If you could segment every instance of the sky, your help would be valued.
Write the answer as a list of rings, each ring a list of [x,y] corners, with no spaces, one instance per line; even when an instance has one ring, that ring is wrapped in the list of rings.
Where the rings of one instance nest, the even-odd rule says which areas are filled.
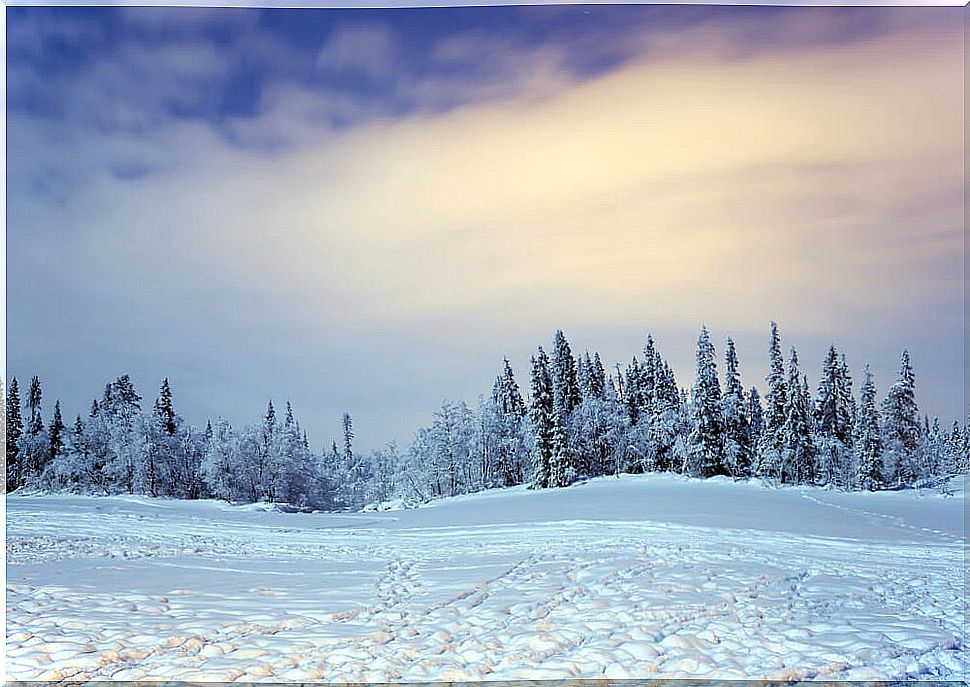
[[[177,410],[196,425],[221,415],[238,425],[258,421],[271,397],[278,407],[289,400],[316,449],[338,436],[342,412],[353,414],[359,446],[372,449],[393,438],[404,445],[445,398],[476,402],[508,358],[526,391],[530,356],[562,327],[576,352],[598,350],[606,363],[628,363],[651,333],[684,387],[692,382],[695,340],[703,323],[722,357],[726,335],[736,339],[744,384],[764,388],[770,320],[778,321],[785,349],[794,344],[813,388],[828,345],[844,350],[858,385],[864,363],[871,364],[880,395],[894,379],[903,348],[913,354],[920,408],[948,422],[964,417],[963,8],[818,8],[646,6],[516,6],[430,9],[7,8],[7,377],[42,377],[47,415],[58,397],[68,417],[85,410],[106,382],[129,372],[149,406],[163,377],[170,377]]]

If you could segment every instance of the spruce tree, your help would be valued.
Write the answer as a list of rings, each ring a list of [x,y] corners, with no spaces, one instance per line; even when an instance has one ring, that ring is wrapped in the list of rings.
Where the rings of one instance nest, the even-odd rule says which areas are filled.
[[[36,375],[32,377],[27,398],[27,406],[29,411],[28,434],[35,436],[39,435],[43,430],[43,422],[41,413],[42,393],[41,385],[38,377]]]
[[[722,402],[722,411],[724,426],[724,457],[728,472],[736,478],[749,476],[750,472],[752,454],[750,441],[751,435],[745,405],[744,392],[739,373],[735,343],[729,336],[726,341],[725,362],[726,366],[724,395]]]
[[[697,476],[706,477],[726,474],[724,463],[724,428],[721,404],[721,390],[717,375],[714,348],[710,341],[709,331],[703,326],[698,339],[696,357],[696,377],[691,393],[691,415],[693,423],[692,431],[689,439],[690,471]]]
[[[819,481],[823,484],[842,486],[851,478],[850,465],[854,413],[851,390],[851,382],[846,368],[844,356],[839,355],[834,345],[830,345],[822,366],[813,413],[820,469]]]
[[[498,375],[493,386],[492,405],[497,416],[494,421],[498,424],[494,429],[497,446],[497,455],[494,467],[501,486],[509,486],[520,483],[522,479],[522,461],[523,445],[521,429],[526,413],[526,407],[509,361],[504,357],[502,374]]]
[[[344,457],[348,466],[353,465],[353,459],[354,457],[352,444],[355,437],[353,430],[353,422],[349,412],[344,412],[342,421],[344,442]],[[288,414],[290,413],[288,404]]]
[[[630,364],[627,368],[625,374],[625,382],[623,385],[623,400],[630,418],[631,425],[637,425],[640,419],[640,412],[642,395],[640,389],[641,372],[639,364],[636,357],[633,357]]]
[[[803,383],[799,369],[797,353],[793,346],[790,350],[788,377],[787,383],[788,397],[785,409],[785,421],[782,427],[782,464],[781,481],[799,484],[809,484],[815,481],[816,475],[815,454],[811,434],[811,419],[807,394],[807,381]]]
[[[21,463],[19,453],[19,443],[23,434],[24,427],[21,412],[21,402],[17,378],[12,378],[6,402],[6,491],[13,491],[20,486]]]
[[[749,444],[752,449],[752,461],[756,464],[757,456],[757,448],[760,443],[764,425],[764,413],[760,395],[756,387],[752,386],[748,394],[748,400],[747,413],[750,436]]]
[[[44,426],[42,415],[42,388],[38,377],[33,375],[28,391],[27,397],[28,421],[25,435],[21,439],[19,453],[22,459],[21,464],[20,479],[21,485],[32,477],[39,476],[45,468],[49,454],[49,447],[47,441],[43,438]]]
[[[589,381],[590,383],[590,390],[596,398],[602,398],[606,390],[606,370],[603,366],[603,362],[600,358],[600,353],[593,353],[593,361],[590,367]]]
[[[876,390],[870,369],[867,364],[864,369],[860,400],[858,404],[854,432],[854,452],[856,460],[858,486],[865,490],[880,490],[884,485],[882,453],[883,453],[879,414],[876,405]]]
[[[64,447],[63,433],[65,428],[62,417],[59,401],[58,399],[55,403],[53,416],[49,430],[49,461],[53,462],[61,453]]]
[[[769,348],[769,373],[765,378],[768,386],[765,401],[764,422],[758,449],[759,458],[758,465],[758,474],[764,477],[779,477],[781,473],[781,452],[783,444],[783,428],[786,418],[786,406],[789,395],[786,386],[784,364],[777,324],[772,320]]]
[[[173,407],[171,391],[168,378],[165,377],[161,386],[159,396],[155,404],[155,413],[162,425],[166,434],[171,437],[175,435],[177,428],[176,415]]]
[[[904,350],[901,356],[899,373],[896,381],[890,388],[882,407],[883,421],[883,443],[897,484],[912,484],[917,476],[916,455],[920,432],[918,410],[915,399],[915,378],[908,351]]]
[[[550,478],[553,449],[553,385],[549,370],[549,358],[540,346],[537,355],[532,358],[530,415],[533,431],[533,469],[532,486],[536,488],[546,488],[550,486]]]
[[[576,455],[569,444],[569,423],[573,412],[580,402],[581,398],[576,371],[576,364],[567,341],[561,329],[557,331],[554,338],[554,346],[551,370],[553,389],[553,449],[550,467],[550,485],[558,487],[566,487],[575,480],[580,471]]]

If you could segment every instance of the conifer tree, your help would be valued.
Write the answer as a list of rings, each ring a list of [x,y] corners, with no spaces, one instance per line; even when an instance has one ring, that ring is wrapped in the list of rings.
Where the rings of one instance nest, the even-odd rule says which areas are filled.
[[[750,436],[749,444],[752,449],[752,458],[753,464],[756,464],[757,458],[757,448],[760,442],[764,426],[764,413],[760,395],[756,387],[752,386],[748,394],[748,408],[747,412]]]
[[[568,442],[570,418],[581,399],[576,371],[576,364],[567,341],[561,329],[557,331],[554,338],[554,347],[551,368],[553,391],[553,442],[550,466],[550,486],[562,487],[567,486],[575,480],[579,472],[577,458]]]
[[[159,396],[155,404],[155,412],[168,436],[174,436],[177,430],[176,415],[173,407],[171,391],[168,378],[165,377],[161,386]]]
[[[623,392],[623,400],[629,414],[631,425],[637,425],[640,419],[641,394],[640,389],[640,382],[641,376],[640,367],[637,358],[634,356],[631,361],[625,372],[625,381],[622,386]]]
[[[24,430],[21,412],[21,402],[17,378],[12,378],[6,402],[6,442],[6,491],[13,491],[20,486],[21,461],[19,455],[19,444]]]
[[[787,387],[789,393],[785,409],[785,421],[782,427],[782,464],[781,481],[799,484],[814,483],[816,476],[816,470],[814,448],[811,435],[811,419],[807,394],[807,380],[803,383],[799,369],[797,353],[793,346],[790,351]]]
[[[36,375],[32,377],[27,398],[27,406],[29,411],[28,434],[35,436],[40,434],[43,430],[43,422],[41,413],[42,393],[41,385],[38,377]]]
[[[590,390],[595,397],[601,398],[606,390],[606,371],[603,366],[603,361],[600,361],[600,353],[593,353],[593,360],[590,366],[589,380],[590,384]]]
[[[850,381],[843,356],[839,355],[834,345],[830,345],[822,366],[813,413],[820,470],[819,483],[843,486],[852,478],[850,460],[852,447],[853,419],[854,414]]]
[[[751,435],[745,405],[744,392],[738,369],[738,362],[735,344],[732,338],[728,337],[726,341],[725,363],[726,365],[724,394],[722,402],[722,411],[724,426],[724,458],[728,472],[736,478],[749,476],[752,454],[750,441]]]
[[[348,465],[352,465],[354,456],[352,444],[355,437],[353,430],[353,422],[349,413],[344,412],[342,421],[344,441],[344,457]],[[288,405],[288,415],[290,413]]]
[[[58,399],[55,403],[53,416],[49,430],[49,461],[53,462],[61,453],[64,447],[63,433],[65,428],[62,417],[59,401]]]
[[[918,411],[915,399],[915,378],[908,351],[904,350],[901,356],[899,373],[896,381],[890,388],[882,407],[883,423],[883,446],[897,484],[912,484],[917,478],[916,453],[920,432]]]
[[[854,452],[856,460],[858,486],[865,490],[880,490],[884,485],[882,453],[883,453],[879,414],[876,405],[876,390],[870,369],[867,364],[864,370],[860,401],[857,407],[856,421],[854,431]]]
[[[532,358],[530,415],[534,434],[533,440],[533,470],[532,485],[536,488],[546,488],[550,486],[550,477],[553,446],[553,385],[549,370],[549,358],[540,346],[537,355]]]
[[[780,477],[782,468],[781,461],[781,453],[783,446],[783,429],[786,419],[786,406],[789,396],[786,386],[784,364],[777,324],[772,320],[769,348],[769,373],[765,378],[768,385],[765,401],[764,422],[761,434],[759,448],[758,474],[764,477]]]
[[[724,463],[724,428],[721,404],[721,390],[717,375],[714,348],[710,341],[709,331],[703,326],[698,339],[696,358],[696,377],[691,393],[691,414],[693,425],[689,440],[690,472],[698,476],[705,477],[726,474]]]

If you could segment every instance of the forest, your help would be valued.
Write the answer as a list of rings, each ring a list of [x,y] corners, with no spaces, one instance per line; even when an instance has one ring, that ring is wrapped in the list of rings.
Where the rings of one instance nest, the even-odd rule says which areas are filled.
[[[844,490],[875,490],[933,486],[969,469],[970,431],[956,421],[948,428],[918,412],[914,370],[908,352],[902,351],[897,378],[880,399],[868,366],[864,366],[857,396],[845,355],[833,346],[827,350],[814,395],[793,346],[785,356],[776,323],[771,323],[768,353],[770,368],[763,391],[742,385],[735,343],[727,337],[723,353],[723,382],[718,372],[718,357],[706,326],[697,339],[695,377],[689,388],[681,386],[650,335],[640,355],[607,373],[598,353],[574,355],[562,330],[556,332],[548,354],[540,345],[532,359],[526,396],[506,358],[490,392],[481,396],[473,409],[463,401],[445,401],[404,450],[393,442],[369,453],[355,452],[352,416],[344,413],[341,443],[333,439],[323,451],[315,451],[288,401],[280,416],[271,400],[261,421],[239,428],[218,417],[201,428],[187,423],[176,411],[168,378],[162,381],[156,400],[148,408],[127,373],[108,383],[86,411],[68,425],[56,400],[49,421],[44,421],[42,382],[32,376],[24,399],[17,378],[11,379],[5,401],[6,490],[55,491],[101,495],[130,494],[186,499],[215,498],[233,502],[271,502],[302,510],[354,510],[385,505],[409,506],[443,497],[523,484],[538,489],[565,487],[593,476],[667,471],[697,478],[759,479],[774,485],[815,485]]]

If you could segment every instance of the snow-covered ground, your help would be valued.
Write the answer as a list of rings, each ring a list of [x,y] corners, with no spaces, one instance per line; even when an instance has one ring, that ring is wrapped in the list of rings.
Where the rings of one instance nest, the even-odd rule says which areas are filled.
[[[848,494],[807,488],[770,490],[759,485],[655,475],[599,479],[564,490],[533,492],[518,488],[452,499],[414,510],[353,514],[288,514],[218,503],[59,496],[12,496],[7,499],[6,675],[12,679],[108,679],[410,681],[585,677],[695,677],[792,679],[964,678],[967,674],[964,621],[965,542],[963,484],[947,499],[934,492]]]

